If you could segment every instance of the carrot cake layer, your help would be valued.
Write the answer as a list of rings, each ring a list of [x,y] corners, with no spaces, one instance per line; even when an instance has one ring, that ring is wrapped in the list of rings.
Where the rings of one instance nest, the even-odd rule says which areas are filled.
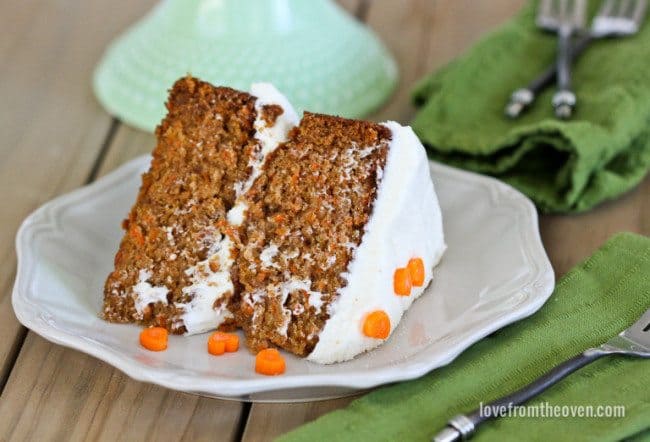
[[[444,248],[440,211],[429,173],[428,162],[423,148],[411,130],[394,123],[380,124],[305,113],[300,125],[290,132],[289,140],[281,145],[267,158],[260,176],[247,194],[248,206],[242,232],[244,243],[236,259],[241,293],[236,315],[238,323],[243,326],[249,347],[255,351],[271,346],[277,346],[317,362],[329,363],[348,359],[381,343],[397,325],[403,313],[424,290],[432,276],[432,269],[441,258]],[[413,260],[419,262],[421,277],[406,293],[395,293],[395,272]],[[371,312],[382,312],[388,324],[387,336],[369,336],[364,331],[364,323]]]
[[[352,251],[352,258],[341,277],[346,281],[327,307],[327,320],[318,335],[318,341],[307,359],[321,363],[344,361],[381,344],[393,333],[405,312],[418,297],[422,295],[433,278],[433,268],[439,263],[446,248],[443,232],[441,211],[431,178],[429,164],[424,148],[410,127],[404,127],[393,121],[381,125],[389,130],[391,137],[384,167],[378,174],[377,186],[370,216],[364,226],[361,243]]]
[[[304,356],[314,348],[319,333],[329,316],[328,307],[345,283],[345,274],[354,252],[362,240],[365,226],[371,214],[391,138],[390,129],[377,124],[306,113],[299,126],[290,133],[290,139],[271,154],[264,165],[263,172],[248,194],[248,210],[243,229],[245,244],[237,258],[238,276],[242,289],[239,321],[244,327],[249,347],[256,350],[275,345]]]
[[[250,94],[212,85],[189,77],[175,82],[167,103],[168,114],[156,130],[157,142],[149,171],[143,175],[141,187],[135,204],[123,224],[126,231],[115,258],[115,268],[105,283],[103,317],[111,322],[135,322],[148,326],[162,326],[174,333],[197,333],[233,324],[233,315],[228,306],[235,290],[231,269],[236,251],[237,233],[228,226],[227,214],[259,169],[265,155],[283,141],[289,129],[295,125],[297,118],[287,101],[270,85],[254,85]]]

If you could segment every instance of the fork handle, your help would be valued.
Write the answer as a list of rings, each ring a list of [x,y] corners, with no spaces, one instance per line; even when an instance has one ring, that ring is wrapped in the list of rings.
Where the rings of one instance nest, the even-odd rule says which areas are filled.
[[[487,420],[496,418],[494,410],[504,410],[523,403],[536,396],[577,370],[607,354],[599,349],[590,349],[573,357],[557,366],[530,384],[510,394],[481,407],[465,415],[457,415],[450,420],[447,427],[432,439],[437,442],[449,442],[468,438],[475,431],[476,427]],[[486,409],[491,411],[485,414]]]
[[[553,83],[556,78],[557,69],[556,62],[549,66],[525,87],[518,89],[511,94],[510,100],[505,110],[506,115],[511,118],[517,118],[527,109],[533,104],[538,94]],[[575,61],[593,41],[595,38],[588,34],[577,39],[571,52],[571,62]]]
[[[571,38],[572,28],[562,26],[558,31],[558,45],[557,68],[557,82],[558,88],[553,97],[552,102],[555,112],[556,117],[562,119],[567,119],[571,117],[574,108],[576,104],[576,97],[571,88]]]

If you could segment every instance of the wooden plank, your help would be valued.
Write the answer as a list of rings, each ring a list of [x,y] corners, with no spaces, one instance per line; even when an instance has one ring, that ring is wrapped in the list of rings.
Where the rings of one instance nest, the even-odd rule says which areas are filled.
[[[525,4],[527,0],[497,0],[487,1],[463,0],[438,0],[436,4],[434,20],[428,24],[433,30],[429,35],[429,39],[427,43],[426,60],[425,65],[427,73],[444,65],[460,54],[488,32],[510,18]]]
[[[376,121],[394,120],[406,124],[411,118],[414,112],[410,102],[410,90],[414,82],[425,72],[424,57],[431,34],[436,30],[432,25],[434,18],[437,2],[429,0],[402,0],[398,1],[383,0],[372,2],[367,15],[367,23],[376,33],[396,60],[399,72],[399,82],[396,90],[384,106],[369,118]]]
[[[110,38],[150,6],[153,0],[126,3],[118,8],[110,1],[94,1],[75,3],[73,7],[62,1],[25,0],[20,2],[4,2],[0,19],[3,36],[0,40],[0,96],[4,99],[0,111],[0,186],[7,191],[0,193],[0,226],[0,255],[3,264],[0,268],[0,343],[0,389],[4,384],[25,332],[15,319],[10,299],[15,270],[14,236],[20,223],[28,213],[53,196],[79,186],[85,182],[111,124],[111,119],[94,100],[90,88],[92,70]]]
[[[584,259],[590,255],[615,233],[623,231],[629,231],[650,236],[650,175],[637,188],[621,198],[604,204],[589,212],[577,215],[546,215],[540,217],[540,226],[542,238],[546,249],[558,278]]]
[[[235,440],[242,404],[204,398],[134,381],[112,367],[89,356],[48,342],[33,333],[29,333],[0,402],[0,433],[9,440],[195,440]]]
[[[347,406],[357,396],[355,396],[338,399],[318,402],[313,402],[289,404],[253,404],[242,440],[245,442],[251,442],[271,440],[292,429],[311,421],[328,412]]]

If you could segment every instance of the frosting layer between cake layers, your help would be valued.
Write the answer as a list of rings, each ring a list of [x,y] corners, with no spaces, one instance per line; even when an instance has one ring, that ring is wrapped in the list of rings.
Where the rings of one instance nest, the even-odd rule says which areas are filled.
[[[361,243],[355,251],[344,277],[348,283],[339,291],[337,299],[329,306],[330,317],[320,333],[318,343],[306,359],[325,364],[348,360],[361,353],[382,344],[384,340],[366,337],[362,331],[364,316],[375,310],[383,310],[389,315],[392,334],[403,314],[424,291],[431,280],[433,267],[438,264],[446,248],[444,241],[441,212],[430,174],[428,162],[424,148],[410,127],[404,127],[394,122],[388,122],[384,124],[392,131],[392,137],[386,162],[371,216],[365,228]],[[404,266],[412,258],[420,258],[424,261],[425,281],[421,287],[414,287],[410,296],[396,296],[393,287],[393,276],[396,269]]]
[[[193,268],[188,269],[186,273],[192,276],[192,285],[184,288],[183,292],[193,294],[191,302],[176,306],[184,312],[176,319],[185,326],[187,335],[202,333],[219,327],[225,320],[233,318],[233,314],[229,309],[228,303],[218,303],[225,294],[234,292],[231,270],[234,262],[232,257],[236,247],[232,239],[227,235],[223,235],[211,247],[205,260],[200,262]],[[298,118],[293,108],[286,98],[272,85],[267,83],[256,83],[251,86],[250,94],[256,98],[255,107],[257,115],[254,125],[256,138],[260,145],[260,151],[249,162],[251,172],[246,180],[235,184],[237,199],[234,206],[227,213],[227,222],[233,226],[242,225],[247,207],[243,196],[258,176],[268,154],[277,148],[279,144],[286,141],[288,131],[298,123]],[[279,105],[283,111],[270,126],[263,118],[264,112],[263,108],[268,105]],[[209,263],[218,263],[214,270]]]

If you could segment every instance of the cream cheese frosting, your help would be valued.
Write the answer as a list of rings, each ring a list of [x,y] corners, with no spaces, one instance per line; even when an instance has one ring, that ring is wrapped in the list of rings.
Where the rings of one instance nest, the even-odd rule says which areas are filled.
[[[191,277],[191,285],[183,288],[182,292],[192,295],[191,301],[187,304],[175,304],[184,311],[180,318],[188,335],[205,332],[215,328],[226,320],[234,316],[227,308],[226,302],[215,309],[214,303],[223,297],[226,293],[234,291],[234,287],[230,274],[230,270],[234,261],[231,254],[231,250],[233,246],[232,241],[228,236],[224,235],[214,242],[208,253],[208,258],[187,269],[185,273]]]
[[[389,315],[392,333],[409,307],[423,292],[433,277],[432,270],[439,262],[446,248],[443,232],[441,212],[430,174],[428,162],[424,148],[410,127],[404,127],[394,122],[383,123],[392,133],[387,159],[380,181],[372,213],[365,227],[362,241],[355,251],[344,277],[347,282],[329,308],[330,317],[319,334],[318,344],[306,358],[311,361],[326,364],[350,359],[381,344],[384,340],[367,337],[362,332],[364,318],[370,311],[383,310]],[[396,296],[393,287],[393,276],[396,269],[405,266],[411,258],[420,258],[424,261],[425,279],[423,286],[413,288],[410,296]]]
[[[167,294],[169,291],[167,287],[163,286],[153,286],[148,281],[152,274],[149,270],[141,269],[138,276],[138,283],[133,286],[134,300],[134,306],[139,316],[142,317],[145,309],[151,304],[159,302],[167,305]]]
[[[278,145],[287,140],[288,132],[300,122],[297,114],[286,98],[272,85],[268,83],[255,83],[251,86],[250,93],[257,98],[255,105],[257,115],[254,125],[256,132],[255,137],[260,143],[260,150],[256,156],[250,160],[251,173],[247,180],[235,185],[237,200],[234,206],[228,212],[227,219],[230,224],[237,226],[243,223],[247,206],[244,195],[251,187],[256,179],[261,173],[262,167],[269,153],[276,149]],[[262,117],[262,112],[264,105],[278,105],[283,108],[283,112],[276,120],[272,126],[268,126]]]

